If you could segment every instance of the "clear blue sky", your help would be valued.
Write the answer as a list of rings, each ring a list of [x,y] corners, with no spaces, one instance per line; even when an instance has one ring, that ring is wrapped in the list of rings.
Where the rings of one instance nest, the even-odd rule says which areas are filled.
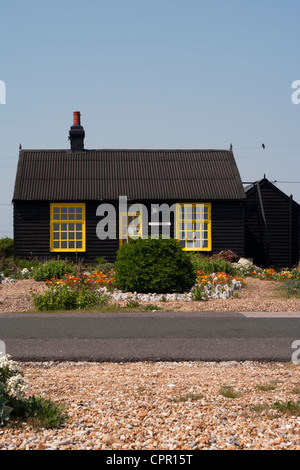
[[[299,53],[300,35],[300,2],[295,0],[204,0],[51,0],[11,0],[1,4],[0,52],[0,79],[6,83],[6,104],[0,104],[0,236],[12,236],[12,200],[19,144],[26,148],[69,148],[68,134],[73,111],[80,110],[86,134],[85,144],[87,148],[229,148],[232,142],[242,181],[255,181],[266,175],[268,179],[298,183],[277,183],[278,187],[300,203],[300,107],[291,103],[292,82],[300,79]]]

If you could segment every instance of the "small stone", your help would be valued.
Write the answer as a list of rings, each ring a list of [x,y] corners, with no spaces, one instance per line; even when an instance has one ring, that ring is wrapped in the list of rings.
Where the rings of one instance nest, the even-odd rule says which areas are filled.
[[[44,450],[48,449],[48,446],[44,444],[40,443],[39,445],[38,443],[37,450]]]
[[[103,436],[102,441],[104,444],[109,445],[113,444],[114,442],[114,438],[109,434],[107,434]]]

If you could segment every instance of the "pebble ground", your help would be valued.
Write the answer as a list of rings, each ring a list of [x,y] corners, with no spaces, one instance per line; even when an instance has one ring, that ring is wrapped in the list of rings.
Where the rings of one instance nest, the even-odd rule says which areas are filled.
[[[40,429],[25,423],[17,426],[12,423],[0,429],[0,450],[203,450],[300,450],[300,411],[297,403],[300,399],[300,366],[292,363],[224,362],[219,363],[195,362],[81,363],[52,363],[22,363],[21,366],[30,385],[28,393],[42,396],[64,404],[68,417],[63,427],[56,429]],[[282,404],[281,411],[273,407],[276,401]]]

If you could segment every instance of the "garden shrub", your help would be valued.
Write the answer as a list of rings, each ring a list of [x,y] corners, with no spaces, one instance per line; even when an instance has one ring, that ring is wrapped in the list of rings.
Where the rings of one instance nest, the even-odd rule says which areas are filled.
[[[47,400],[41,397],[32,395],[28,397],[26,395],[29,383],[24,378],[23,372],[17,363],[11,359],[9,355],[0,356],[0,426],[5,426],[11,418],[31,421],[35,425],[38,427],[52,428],[61,426],[67,417],[63,412],[64,406],[58,403],[53,402],[49,399]]]
[[[40,396],[32,395],[21,401],[12,400],[13,409],[11,413],[11,418],[15,417],[24,420],[24,419],[30,424],[38,428],[44,428],[48,429],[59,428],[63,425],[67,418],[67,414],[64,412],[65,408],[64,404],[55,402],[50,399],[46,399]]]
[[[34,268],[33,273],[33,279],[36,281],[45,281],[49,279],[56,278],[58,279],[69,273],[73,272],[75,268],[74,264],[65,260],[50,260],[52,261],[47,261]]]
[[[206,274],[209,274],[221,272],[234,276],[239,272],[229,261],[218,256],[213,256],[211,257],[200,254],[194,254],[194,253],[190,255],[195,271],[202,271]]]
[[[64,283],[60,285],[54,285],[43,293],[41,295],[34,292],[31,293],[35,308],[40,311],[76,310],[83,309],[94,306],[98,304],[104,303],[105,299],[97,290],[85,288],[70,287]]]
[[[112,263],[105,262],[103,263],[98,263],[95,267],[95,271],[99,273],[109,274],[113,272],[114,266],[114,264]]]
[[[174,239],[144,239],[141,238],[131,241],[120,248],[117,253],[117,259],[114,264],[115,276],[115,280],[118,288],[124,291],[130,291],[142,293],[167,293],[184,292],[189,291],[194,284],[196,276],[190,257],[187,253],[183,251],[178,241]]]
[[[7,258],[13,257],[14,251],[14,244],[13,239],[12,239],[8,237],[5,237],[0,239],[0,257]]]
[[[284,286],[289,296],[293,296],[298,297],[300,296],[300,280],[298,279],[292,278],[285,281]]]

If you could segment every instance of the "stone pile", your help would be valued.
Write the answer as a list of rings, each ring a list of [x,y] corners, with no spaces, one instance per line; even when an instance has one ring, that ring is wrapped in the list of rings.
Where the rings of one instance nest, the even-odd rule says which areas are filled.
[[[98,290],[116,301],[128,301],[159,302],[163,301],[167,302],[178,301],[182,301],[189,302],[195,300],[193,290],[193,288],[190,292],[182,294],[171,293],[163,294],[151,293],[123,292],[116,289],[110,293],[105,287]],[[241,289],[242,287],[241,281],[233,279],[230,284],[221,285],[219,284],[215,285],[211,282],[208,282],[203,289],[203,300],[208,299],[226,299],[232,297],[235,291]]]

